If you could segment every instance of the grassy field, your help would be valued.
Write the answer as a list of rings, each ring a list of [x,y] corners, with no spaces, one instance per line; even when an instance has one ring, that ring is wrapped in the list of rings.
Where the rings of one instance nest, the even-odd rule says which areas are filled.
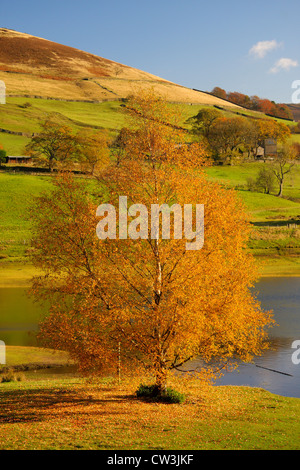
[[[125,122],[125,118],[121,111],[121,102],[115,101],[100,103],[88,103],[66,102],[55,100],[20,98],[7,98],[7,104],[1,108],[0,121],[0,128],[16,132],[21,132],[30,135],[39,131],[41,122],[52,114],[60,118],[63,123],[71,128],[75,131],[89,127],[92,129],[108,129],[113,134],[124,126]],[[25,155],[25,145],[30,141],[29,137],[14,135],[2,132],[0,135],[0,142],[6,150],[9,155]]]
[[[25,152],[25,146],[29,141],[30,135],[39,131],[41,121],[51,114],[55,115],[61,119],[64,124],[69,126],[75,131],[84,128],[98,129],[100,128],[107,129],[113,137],[122,127],[126,126],[126,118],[122,111],[122,101],[106,101],[101,103],[79,102],[68,102],[35,98],[17,97],[7,97],[7,101],[5,106],[0,107],[0,128],[14,132],[21,132],[28,135],[16,135],[0,132],[0,142],[6,150],[9,155],[23,155]],[[187,105],[182,103],[176,105],[180,110],[182,114],[182,125],[185,125],[185,120],[198,113],[200,109],[208,106],[199,104]],[[230,108],[224,108],[223,114],[228,117],[237,115],[238,109]],[[259,117],[265,117],[260,113],[243,110],[243,114]],[[291,136],[291,141],[299,141],[299,135],[296,134]],[[175,106],[173,103],[169,106]]]
[[[208,385],[196,379],[182,379],[170,376],[169,385],[184,394],[187,400],[181,404],[171,404],[153,403],[137,399],[135,392],[141,382],[151,383],[151,378],[123,377],[120,384],[113,376],[91,380],[82,377],[72,369],[63,368],[60,374],[51,369],[24,372],[22,380],[17,382],[0,383],[1,414],[0,419],[0,450],[174,450],[300,450],[299,432],[300,428],[300,399],[278,396],[259,388],[228,386]],[[36,365],[63,366],[69,363],[65,353],[45,349],[26,347],[7,347],[7,362],[9,367]]]
[[[42,376],[36,379],[30,378],[22,382],[0,384],[1,415],[0,420],[0,450],[7,450],[130,450],[182,450],[299,450],[300,399],[277,396],[258,388],[225,386],[203,387],[196,381],[182,384],[180,390],[186,394],[186,401],[182,404],[160,404],[137,400],[135,393],[138,382],[125,380],[119,386],[111,377],[93,382],[76,376],[49,378]]]
[[[112,136],[123,127],[126,125],[126,119],[124,113],[122,113],[122,102],[118,101],[111,101],[100,103],[72,102],[65,102],[57,100],[53,100],[26,98],[16,98],[8,97],[6,105],[0,108],[0,128],[15,132],[20,132],[30,134],[35,133],[39,131],[41,121],[51,114],[55,115],[60,118],[63,123],[71,128],[75,131],[88,127],[92,129],[107,129]],[[9,155],[24,155],[25,145],[31,140],[26,136],[19,136],[1,132],[0,135],[0,142],[6,150]],[[179,106],[183,114],[183,123],[188,118],[196,114],[202,106],[200,105],[187,106],[183,104]]]
[[[213,167],[207,170],[209,177],[230,188],[235,188],[239,196],[244,203],[248,211],[250,219],[253,225],[253,233],[249,245],[251,250],[263,264],[262,275],[300,275],[300,263],[299,259],[300,251],[300,165],[296,166],[292,174],[287,175],[284,190],[284,197],[280,198],[274,195],[247,191],[247,179],[256,177],[262,163],[255,162],[232,166]]]
[[[11,346],[6,346],[6,367],[14,367],[22,365],[28,366],[34,364],[38,366],[47,365],[45,366],[60,365],[66,365],[70,362],[68,355],[64,352],[35,347]]]
[[[33,200],[33,198],[49,187],[51,183],[49,177],[45,176],[37,176],[15,173],[0,173],[0,231],[1,235],[0,248],[0,260],[19,261],[24,261],[28,252],[31,234],[30,227],[30,205]]]

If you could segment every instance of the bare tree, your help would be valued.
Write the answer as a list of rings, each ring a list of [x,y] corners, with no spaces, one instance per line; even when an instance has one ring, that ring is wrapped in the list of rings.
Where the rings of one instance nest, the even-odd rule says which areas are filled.
[[[282,147],[279,151],[277,156],[272,164],[272,170],[276,178],[279,185],[279,190],[277,196],[282,198],[283,190],[283,186],[285,179],[286,175],[291,172],[294,167],[296,163],[296,159],[297,155],[295,149],[291,146],[286,144],[282,146]]]

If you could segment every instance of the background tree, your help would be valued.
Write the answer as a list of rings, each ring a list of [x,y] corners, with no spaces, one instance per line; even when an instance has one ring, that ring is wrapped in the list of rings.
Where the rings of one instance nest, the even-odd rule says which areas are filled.
[[[291,134],[290,128],[286,125],[282,123],[276,121],[272,119],[260,119],[262,120],[257,120],[257,124],[259,129],[259,133],[260,145],[263,145],[265,140],[270,138],[275,140],[279,143],[283,144],[287,141]]]
[[[212,91],[211,94],[220,98],[225,99],[242,107],[260,112],[271,115],[275,117],[287,119],[294,121],[293,114],[287,105],[280,103],[276,103],[267,99],[263,99],[255,95],[249,97],[249,96],[239,92],[227,92],[219,87],[215,87]]]
[[[194,116],[188,119],[187,122],[192,125],[191,131],[195,136],[199,137],[203,136],[205,139],[209,139],[210,131],[212,126],[216,119],[222,118],[222,113],[216,109],[212,108],[203,108]]]
[[[258,190],[262,191],[266,194],[270,194],[274,190],[275,186],[275,178],[274,173],[270,167],[264,164],[260,169],[258,173],[258,175],[255,182]]]
[[[295,141],[292,145],[293,148],[295,153],[296,153],[296,158],[299,159],[300,157],[300,143],[296,142]]]
[[[211,92],[211,94],[219,98],[226,100],[227,98],[227,94],[225,90],[219,87],[214,87],[214,88]]]
[[[291,132],[294,134],[300,134],[300,122],[297,123],[297,124],[292,127]]]
[[[106,130],[94,132],[88,130],[84,130],[76,134],[76,139],[78,146],[78,160],[83,171],[88,172],[93,175],[103,167],[107,165],[109,158],[109,154],[110,154],[108,145],[109,141],[108,134]]]
[[[41,124],[41,130],[37,135],[33,136],[30,142],[25,147],[26,152],[34,158],[39,161],[46,164],[51,171],[54,169],[55,165],[64,166],[69,165],[77,151],[77,144],[71,128],[63,124],[58,120],[52,117],[50,117]]]
[[[111,152],[113,159],[115,162],[117,166],[119,166],[123,159],[126,158],[125,146],[124,142],[128,137],[129,133],[133,133],[134,131],[127,128],[123,127],[118,133],[114,140],[111,142],[110,147]]]
[[[294,147],[286,144],[282,146],[278,152],[278,155],[275,157],[271,167],[276,179],[279,186],[279,190],[277,196],[282,198],[283,192],[283,187],[285,179],[287,174],[291,173],[295,165],[296,161],[297,155],[296,151]]]
[[[248,95],[243,94],[238,92],[231,92],[227,93],[227,99],[232,102],[238,105],[246,108],[250,108],[251,106],[251,101]]]
[[[2,163],[5,163],[6,161],[7,153],[3,148],[1,144],[0,145],[0,165],[1,167]]]
[[[248,158],[254,157],[257,155],[258,149],[262,144],[261,134],[260,133],[260,128],[258,125],[258,120],[251,119],[247,120],[245,118],[244,123],[244,129],[242,134],[242,138],[245,150],[248,154]]]
[[[247,131],[247,124],[245,118],[240,117],[227,118],[223,117],[214,121],[213,125],[211,126],[209,138],[209,143],[212,149],[216,159],[218,159],[224,162],[228,161],[231,163],[239,151],[243,152],[244,148],[246,131]]]
[[[263,312],[250,290],[257,276],[254,260],[246,250],[250,227],[242,205],[233,192],[207,180],[203,168],[207,160],[200,144],[184,145],[185,134],[175,125],[179,117],[161,98],[151,94],[140,94],[130,99],[126,107],[135,130],[123,139],[125,156],[119,165],[110,164],[101,176],[98,197],[92,199],[84,185],[69,175],[60,176],[52,193],[39,198],[34,216],[34,263],[45,271],[45,275],[34,279],[34,294],[50,301],[51,309],[41,327],[41,333],[47,345],[68,350],[85,370],[116,367],[117,344],[121,344],[122,360],[136,375],[138,363],[154,374],[157,393],[162,393],[166,386],[168,374],[194,357],[201,356],[204,361],[237,357],[246,361],[266,347],[266,330],[271,322],[270,316]],[[205,242],[202,250],[186,250],[186,242],[191,236],[185,232],[182,238],[175,236],[175,227],[173,223],[169,238],[151,237],[150,223],[145,231],[140,206],[131,207],[129,217],[131,238],[124,238],[124,233],[103,241],[96,238],[95,227],[102,219],[96,216],[96,206],[105,200],[103,194],[110,194],[105,201],[118,208],[119,195],[128,197],[128,206],[133,203],[143,204],[150,211],[152,204],[205,204]],[[117,223],[120,216],[117,210]]]

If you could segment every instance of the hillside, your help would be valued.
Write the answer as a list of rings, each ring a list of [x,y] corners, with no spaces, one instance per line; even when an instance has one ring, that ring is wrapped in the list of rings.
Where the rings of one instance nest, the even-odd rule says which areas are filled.
[[[136,69],[80,50],[26,34],[3,28],[0,28],[0,79],[5,82],[7,96],[22,96],[68,100],[93,101],[114,100],[126,97],[136,89],[153,87],[168,100],[177,102],[237,107],[211,95],[186,88],[150,74]]]
[[[300,104],[287,104],[287,105],[291,111],[293,115],[295,121],[300,121]]]

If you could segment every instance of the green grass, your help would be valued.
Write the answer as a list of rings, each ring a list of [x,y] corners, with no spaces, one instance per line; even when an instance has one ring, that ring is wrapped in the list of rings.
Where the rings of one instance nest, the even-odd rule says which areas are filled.
[[[244,202],[253,222],[262,221],[268,222],[271,225],[277,224],[285,220],[287,221],[297,219],[297,216],[300,216],[300,164],[296,165],[292,173],[287,175],[284,187],[283,197],[279,198],[273,194],[270,195],[256,192],[251,192],[247,190],[247,179],[251,178],[255,179],[258,174],[260,166],[265,164],[256,162],[254,163],[248,163],[232,166],[218,166],[207,169],[207,173],[210,178],[219,182],[227,187],[236,189],[239,195]]]
[[[117,101],[98,103],[70,102],[66,102],[55,100],[16,98],[9,98],[8,96],[6,105],[1,107],[0,120],[0,128],[16,132],[21,132],[31,134],[39,131],[41,121],[47,118],[50,114],[54,113],[61,119],[64,124],[69,126],[75,131],[88,127],[96,129],[101,128],[108,129],[112,135],[118,130],[125,126],[125,117],[122,112],[121,102]],[[9,155],[23,155],[25,146],[30,141],[29,137],[13,135],[5,133],[0,133],[0,142],[6,150]],[[29,103],[29,107],[23,107],[25,103]]]
[[[16,98],[8,97],[6,105],[1,107],[0,120],[0,128],[16,132],[20,132],[32,134],[38,132],[40,128],[40,122],[45,119],[50,114],[54,114],[75,131],[88,127],[96,129],[100,128],[107,129],[112,137],[123,127],[126,126],[126,117],[123,111],[121,101],[110,101],[101,103],[67,102],[53,100],[26,98]],[[30,141],[29,137],[13,135],[5,133],[0,133],[0,142],[7,151],[8,155],[24,155],[25,145]],[[202,106],[195,105],[191,106],[183,105],[178,105],[183,113],[183,123],[188,118],[196,114]],[[30,106],[24,107],[25,104]]]
[[[278,198],[277,196],[264,194],[263,193],[251,192],[243,190],[244,191],[237,191],[240,197],[243,201],[251,215],[253,221],[260,220],[268,220],[268,217],[275,220],[280,221],[281,218],[294,217],[300,214],[300,203],[296,202],[283,198]]]
[[[0,450],[7,450],[140,450],[293,450],[299,450],[300,412],[300,400],[295,398],[287,398],[274,395],[261,389],[244,387],[213,387],[208,394],[196,385],[186,385],[186,401],[181,404],[150,403],[139,400],[134,393],[135,385],[125,382],[119,386],[112,380],[106,379],[91,383],[79,377],[57,378],[51,379],[27,380],[23,382],[0,384],[1,415],[0,420]]]
[[[224,166],[214,166],[206,170],[208,176],[231,187],[236,187],[241,186],[246,187],[248,178],[254,178],[258,175],[259,169],[265,164],[262,162],[251,162],[247,163],[244,163],[231,166],[230,165]],[[286,175],[284,187],[284,197],[289,197],[300,198],[300,164],[296,164],[291,173]]]
[[[23,260],[27,253],[29,248],[31,235],[31,224],[29,216],[29,206],[33,202],[33,198],[51,186],[51,178],[46,176],[34,176],[25,174],[0,172],[0,231],[1,235],[0,246],[0,260],[19,261]]]
[[[300,249],[300,164],[296,165],[292,173],[287,175],[284,187],[283,197],[279,198],[272,194],[265,194],[246,190],[248,177],[255,179],[260,168],[264,163],[255,162],[231,166],[212,167],[207,170],[208,177],[228,187],[237,189],[237,193],[244,203],[249,215],[250,220],[254,225],[254,232],[249,244],[250,249],[260,262],[263,262],[262,275],[273,275],[291,276],[300,275],[300,265],[299,261]]]
[[[28,129],[39,129],[39,119],[45,117],[51,113],[55,113],[59,115],[64,119],[69,121],[69,125],[75,128],[83,126],[93,126],[111,129],[120,129],[124,124],[125,118],[121,110],[121,102],[117,101],[98,103],[72,102],[66,102],[55,100],[17,98],[8,98],[5,110],[7,115],[1,118],[9,124],[9,114],[16,117],[13,121],[17,129],[26,132],[26,126],[18,121],[17,115],[25,118]],[[20,108],[25,102],[31,105],[26,108]]]
[[[26,155],[25,148],[25,147],[30,140],[29,138],[22,136],[13,135],[5,133],[0,133],[0,142],[4,149],[7,151],[7,155],[16,156],[22,155]]]

